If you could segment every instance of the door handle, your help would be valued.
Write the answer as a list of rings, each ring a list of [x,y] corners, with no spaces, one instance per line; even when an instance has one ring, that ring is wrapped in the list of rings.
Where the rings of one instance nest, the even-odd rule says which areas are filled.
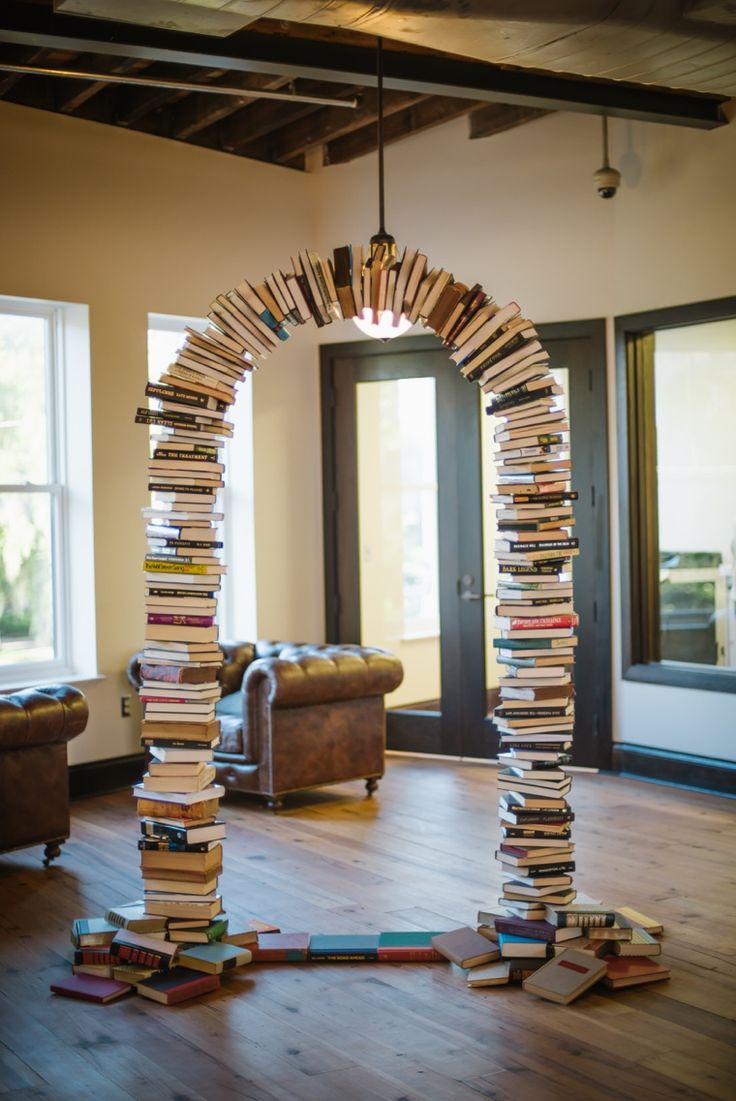
[[[475,580],[472,575],[466,574],[458,581],[458,592],[461,599],[466,602],[470,602],[481,601],[485,597],[493,595],[489,593],[480,593],[471,591],[471,587]]]

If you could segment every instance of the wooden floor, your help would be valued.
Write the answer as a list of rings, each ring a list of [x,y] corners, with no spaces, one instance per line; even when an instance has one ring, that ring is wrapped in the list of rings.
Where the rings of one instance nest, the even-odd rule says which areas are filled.
[[[518,988],[468,991],[461,971],[449,965],[276,965],[245,968],[216,992],[195,1003],[169,1009],[135,996],[103,1008],[50,996],[48,984],[69,971],[71,919],[101,914],[107,905],[137,898],[136,826],[130,797],[118,794],[75,802],[72,835],[57,866],[43,870],[38,849],[0,857],[0,1095],[9,1100],[216,1101],[240,1098],[318,1101],[584,1101],[592,1098],[658,1100],[736,1098],[734,1059],[736,968],[734,953],[734,801],[626,779],[584,774],[576,776],[578,886],[589,894],[660,917],[666,927],[664,960],[672,966],[672,981],[635,991],[591,991],[567,1009],[535,999]],[[229,800],[224,895],[232,917],[259,916],[292,931],[334,932],[411,928],[440,929],[473,922],[478,907],[495,903],[499,888],[492,858],[496,835],[494,770],[486,766],[392,757],[378,795],[368,802],[357,783],[296,798],[278,818],[253,803]]]

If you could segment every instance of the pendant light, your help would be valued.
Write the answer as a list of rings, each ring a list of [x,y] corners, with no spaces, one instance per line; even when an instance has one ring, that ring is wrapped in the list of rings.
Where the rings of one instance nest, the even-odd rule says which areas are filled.
[[[379,230],[370,240],[370,260],[374,259],[379,251],[394,261],[397,253],[395,238],[385,230],[384,158],[383,105],[383,43],[380,37],[377,41],[377,134],[379,203]],[[412,323],[402,313],[397,320],[391,310],[382,310],[376,319],[371,306],[366,306],[353,320],[360,331],[366,335],[385,342],[407,332]]]

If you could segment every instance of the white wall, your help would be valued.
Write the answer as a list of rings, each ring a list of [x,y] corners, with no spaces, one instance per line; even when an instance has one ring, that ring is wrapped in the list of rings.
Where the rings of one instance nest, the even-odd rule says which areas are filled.
[[[145,379],[147,312],[200,315],[214,295],[243,276],[261,276],[299,247],[330,248],[347,240],[366,241],[376,229],[375,157],[316,172],[310,176],[77,120],[0,103],[0,212],[3,247],[0,292],[91,304],[99,666],[107,680],[90,686],[93,718],[88,732],[72,746],[72,760],[97,759],[134,751],[137,737],[136,722],[118,718],[124,662],[141,637],[139,563],[144,543],[137,512],[144,499],[145,433],[131,422]],[[416,245],[460,278],[480,281],[500,300],[516,298],[540,322],[605,316],[733,294],[736,221],[733,216],[733,181],[736,176],[736,129],[707,132],[612,121],[612,156],[625,175],[621,193],[610,203],[598,199],[590,178],[600,159],[600,121],[588,116],[552,115],[491,139],[468,142],[463,119],[388,148],[386,158],[388,227],[400,241]],[[259,372],[254,384],[255,491],[259,634],[314,640],[323,637],[322,525],[317,342],[354,339],[355,328],[344,322],[327,330],[299,332],[275,365]],[[614,625],[616,735],[619,740],[735,758],[728,734],[736,724],[736,696],[629,683],[620,679],[617,613]],[[613,598],[618,611],[618,554],[614,411],[611,407]]]
[[[132,420],[146,383],[147,313],[202,316],[214,296],[247,276],[260,277],[311,240],[310,194],[300,174],[139,134],[2,103],[0,107],[0,210],[2,253],[0,293],[85,303],[90,305],[98,667],[103,679],[82,685],[89,698],[91,716],[87,731],[70,745],[71,762],[109,758],[137,751],[139,732],[137,704],[131,719],[120,718],[120,695],[131,693],[124,672],[128,657],[140,646],[143,630],[141,562],[145,545],[139,509],[146,502],[145,475],[147,432]],[[323,593],[321,565],[321,482],[317,375],[312,331],[300,331],[274,367],[258,372],[254,379],[255,497],[259,632],[275,637],[322,637]]]
[[[519,300],[527,314],[540,322],[603,317],[725,296],[736,292],[736,223],[732,185],[736,177],[736,126],[709,133],[612,119],[611,158],[624,174],[621,190],[612,202],[597,197],[591,178],[600,161],[600,120],[583,115],[552,115],[490,139],[469,142],[464,119],[390,147],[386,152],[387,226],[400,242],[417,246],[464,281],[480,281],[498,301]],[[610,439],[614,688],[614,727],[616,740],[736,760],[736,696],[626,682],[621,675],[617,465],[613,347],[609,328],[609,421]],[[320,171],[312,180],[323,248],[345,239],[365,241],[375,229],[375,159],[367,159]]]

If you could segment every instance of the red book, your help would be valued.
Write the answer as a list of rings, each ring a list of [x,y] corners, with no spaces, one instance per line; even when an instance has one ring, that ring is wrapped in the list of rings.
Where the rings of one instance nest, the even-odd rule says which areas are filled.
[[[654,982],[669,979],[671,971],[665,966],[648,957],[625,957],[608,955],[603,958],[606,966],[605,984],[610,987],[617,988]]]
[[[154,613],[149,613],[146,621],[151,624],[198,626],[204,627],[213,625],[215,621],[214,616],[184,615],[177,615]]]
[[[62,996],[104,1004],[130,992],[133,988],[131,984],[107,978],[92,975],[75,974],[50,985],[51,992]]]
[[[430,946],[426,947],[417,946],[413,947],[389,946],[383,947],[379,945],[377,959],[384,962],[446,962],[445,957],[435,949]]]
[[[577,614],[567,614],[569,615],[526,617],[509,617],[508,621],[508,625],[511,630],[531,630],[537,628],[566,628],[578,626],[579,618]]]

